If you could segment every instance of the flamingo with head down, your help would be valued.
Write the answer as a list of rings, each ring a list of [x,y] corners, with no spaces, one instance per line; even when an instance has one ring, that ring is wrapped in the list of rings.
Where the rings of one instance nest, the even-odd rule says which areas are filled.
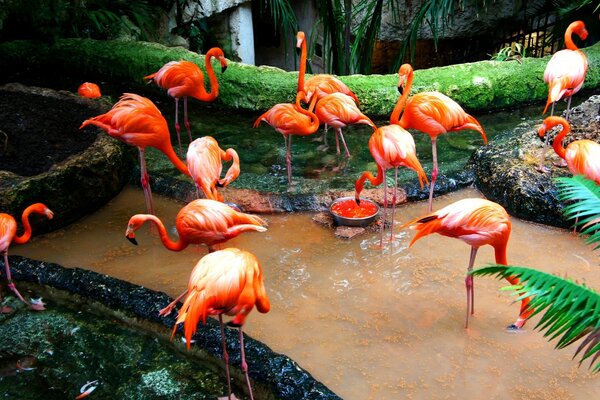
[[[229,392],[228,398],[232,399],[229,368],[229,358],[226,347],[223,323],[223,314],[235,317],[227,325],[239,328],[239,334],[242,372],[244,372],[250,398],[253,399],[252,389],[248,375],[248,367],[245,356],[242,328],[248,315],[255,306],[260,313],[267,313],[270,309],[270,303],[264,286],[262,269],[257,259],[252,253],[234,248],[228,248],[205,255],[195,266],[190,277],[185,301],[179,312],[176,324],[173,329],[173,336],[179,323],[184,323],[184,333],[188,350],[190,346],[191,338],[196,332],[198,323],[202,321],[205,325],[208,315],[218,315],[221,332],[223,355],[226,367],[226,374]]]
[[[507,265],[507,246],[511,231],[511,224],[509,216],[504,208],[498,204],[485,199],[475,198],[470,198],[457,201],[439,210],[404,224],[402,228],[407,227],[418,231],[410,243],[411,247],[418,239],[433,233],[437,233],[448,237],[460,239],[471,246],[470,258],[467,270],[471,271],[473,267],[478,248],[485,245],[491,245],[495,251],[495,260],[497,264]],[[468,328],[469,316],[474,314],[474,298],[473,277],[470,273],[465,279],[467,295],[467,304],[465,328]],[[524,298],[521,302],[519,317],[514,324],[510,325],[508,329],[521,329],[533,311],[528,309],[530,298]],[[515,276],[506,279],[513,285],[517,285],[520,281]]]
[[[43,215],[49,219],[53,218],[53,212],[42,203],[35,203],[26,208],[23,212],[21,218],[24,229],[23,234],[16,236],[17,228],[17,222],[10,214],[0,213],[0,251],[4,258],[5,269],[9,288],[13,291],[18,298],[32,309],[37,311],[44,310],[44,304],[40,301],[27,302],[16,288],[12,280],[10,270],[8,259],[8,251],[9,247],[12,243],[21,244],[28,242],[32,234],[32,228],[29,221],[29,216],[33,213]],[[10,312],[10,309],[1,306],[1,313]],[[0,293],[0,303],[3,301]]]
[[[564,36],[566,48],[555,53],[547,64],[544,74],[544,80],[548,85],[548,97],[543,113],[545,114],[549,105],[552,104],[550,115],[553,116],[555,103],[561,99],[568,97],[568,101],[566,113],[566,119],[569,119],[571,99],[573,94],[577,93],[583,85],[588,67],[588,63],[586,55],[577,47],[573,41],[572,35],[576,34],[584,41],[588,35],[585,25],[582,21],[575,21],[570,24],[567,29]],[[548,139],[547,135],[540,156],[540,162],[537,168],[541,173],[546,171],[544,164]]]
[[[184,123],[188,133],[190,144],[192,141],[190,126],[187,115],[187,100],[188,96],[207,102],[211,102],[215,101],[219,93],[219,84],[215,73],[211,63],[212,58],[216,58],[221,63],[221,72],[225,72],[227,67],[227,63],[222,49],[216,47],[210,49],[205,56],[205,66],[210,82],[210,92],[205,88],[204,75],[200,68],[193,62],[183,60],[179,61],[172,61],[167,63],[156,72],[144,77],[149,82],[154,82],[160,87],[167,90],[168,95],[174,98],[176,107],[175,118],[175,124],[180,151],[181,153],[180,125],[178,118],[178,109],[179,99],[183,97],[184,103]]]
[[[78,88],[78,94],[83,97],[90,98],[97,98],[101,97],[101,92],[99,87],[97,84],[88,82],[83,82]]]
[[[414,74],[412,66],[404,63],[399,70],[399,76],[398,89],[402,95],[400,105],[395,108],[390,119],[390,123],[399,125],[405,129],[416,129],[430,136],[432,144],[433,167],[429,192],[428,211],[432,211],[433,190],[438,173],[437,150],[437,137],[447,133],[467,129],[474,130],[480,133],[485,144],[487,144],[487,137],[480,123],[473,117],[465,112],[459,104],[444,94],[437,92],[420,92],[408,98],[412,85]]]
[[[91,118],[83,122],[80,129],[89,125],[94,125],[106,131],[109,135],[118,139],[127,144],[138,147],[140,160],[141,182],[145,197],[148,213],[154,214],[151,190],[146,166],[145,155],[145,147],[153,147],[164,153],[175,166],[180,171],[186,175],[191,176],[187,166],[177,156],[171,144],[168,126],[166,121],[156,106],[148,99],[137,94],[125,93],[120,99],[107,113]]]
[[[190,174],[195,183],[198,197],[200,189],[205,194],[206,198],[223,202],[223,197],[217,192],[217,187],[225,187],[235,180],[240,175],[240,166],[238,154],[234,149],[230,148],[225,151],[220,148],[218,143],[212,136],[206,136],[195,140],[190,144],[187,153],[186,160]],[[222,161],[232,161],[232,164],[228,170],[224,178],[221,179],[222,165]]]

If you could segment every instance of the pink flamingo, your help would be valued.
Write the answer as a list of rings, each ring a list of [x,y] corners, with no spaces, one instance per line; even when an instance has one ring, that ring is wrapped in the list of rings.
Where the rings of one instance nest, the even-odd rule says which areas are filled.
[[[78,94],[83,97],[90,98],[97,98],[101,97],[101,92],[99,87],[97,84],[88,82],[83,82],[78,88]]]
[[[109,135],[118,139],[127,144],[138,147],[140,160],[141,182],[144,192],[148,213],[154,214],[151,190],[145,160],[145,147],[153,147],[164,153],[177,169],[186,175],[191,176],[185,163],[178,158],[171,144],[167,123],[159,110],[149,99],[135,94],[125,93],[115,105],[106,113],[84,121],[80,128],[90,125],[94,125],[106,131]]]
[[[428,211],[431,212],[434,186],[438,173],[437,150],[437,137],[447,133],[467,129],[475,130],[481,134],[485,144],[487,144],[487,138],[481,125],[475,118],[465,112],[459,104],[442,93],[436,92],[420,92],[407,99],[410,92],[414,75],[412,66],[404,63],[399,70],[399,78],[398,89],[402,95],[401,101],[397,104],[390,118],[391,124],[398,124],[405,129],[413,128],[425,133],[431,137],[432,145],[433,166],[428,203]],[[400,117],[404,103],[406,103],[401,119]]]
[[[8,284],[8,286],[20,300],[34,310],[39,311],[44,310],[44,304],[40,301],[33,301],[30,303],[26,301],[17,289],[12,280],[10,270],[8,259],[8,251],[9,247],[12,243],[21,244],[28,242],[32,234],[32,229],[29,221],[29,217],[32,213],[44,215],[49,219],[53,219],[53,212],[41,203],[35,203],[26,208],[22,214],[21,220],[25,231],[19,236],[16,235],[17,229],[17,222],[10,214],[0,213],[0,251],[3,255]],[[9,308],[1,307],[1,313],[10,312]],[[3,301],[0,293],[0,303]]]
[[[346,157],[351,157],[342,133],[342,128],[352,124],[365,124],[370,126],[376,130],[375,124],[365,115],[359,110],[353,98],[343,93],[332,93],[323,97],[316,103],[315,114],[318,118],[320,122],[333,127],[336,131],[336,144],[337,154],[340,154],[339,140],[341,140],[345,149]]]
[[[201,189],[207,198],[223,202],[223,198],[217,191],[217,187],[226,187],[239,176],[240,172],[239,158],[237,152],[231,148],[224,151],[220,148],[217,141],[212,136],[206,136],[195,140],[189,145],[186,160],[191,176],[195,183],[198,197]],[[221,180],[222,165],[222,161],[233,161],[224,178]]]
[[[227,63],[222,49],[216,47],[210,49],[205,56],[205,66],[210,82],[210,93],[204,88],[204,74],[195,63],[188,61],[171,61],[166,64],[156,72],[144,77],[150,82],[154,82],[160,87],[167,90],[168,95],[174,98],[176,107],[175,118],[175,124],[178,140],[180,152],[181,152],[180,126],[178,120],[178,108],[179,100],[182,96],[184,100],[184,122],[189,136],[190,144],[192,141],[190,126],[187,115],[187,97],[189,96],[205,102],[211,102],[215,101],[219,93],[219,84],[211,63],[211,58],[217,58],[221,65],[221,72],[224,73],[227,67]]]
[[[225,336],[222,315],[236,316],[227,325],[239,328],[241,363],[251,399],[253,399],[252,389],[248,375],[248,366],[245,357],[242,328],[248,315],[256,305],[258,312],[267,313],[270,309],[270,304],[264,286],[262,269],[257,259],[252,253],[234,248],[227,248],[206,255],[197,263],[191,274],[187,291],[188,295],[180,311],[175,325],[173,329],[172,338],[177,328],[177,324],[183,323],[187,349],[189,350],[191,338],[196,332],[199,320],[206,324],[207,315],[218,315],[221,332],[223,355],[225,361],[229,395],[231,400],[231,389],[229,367],[229,356],[226,349]]]
[[[569,118],[572,95],[578,92],[583,85],[588,67],[587,57],[575,44],[572,37],[573,33],[577,34],[582,40],[586,39],[588,35],[585,25],[582,21],[575,21],[570,24],[567,29],[564,36],[565,42],[567,48],[556,52],[547,64],[544,74],[544,80],[548,85],[548,96],[546,105],[543,112],[545,114],[549,105],[552,104],[550,116],[553,116],[555,103],[564,97],[568,97],[566,116],[567,121]],[[540,162],[537,168],[541,173],[546,171],[544,164],[548,140],[548,136],[546,136],[540,158]]]

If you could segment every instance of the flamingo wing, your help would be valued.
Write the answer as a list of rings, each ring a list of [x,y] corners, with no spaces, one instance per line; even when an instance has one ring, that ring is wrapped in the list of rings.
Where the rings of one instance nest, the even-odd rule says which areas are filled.
[[[222,201],[222,197],[217,192],[216,185],[220,178],[222,170],[221,155],[221,151],[216,140],[210,136],[206,136],[195,140],[189,145],[186,158],[189,171],[191,176],[196,184],[204,193],[206,197],[213,200]]]
[[[549,103],[555,102],[564,97],[567,97],[579,91],[584,82],[588,67],[588,63],[586,55],[582,51],[565,49],[555,53],[547,64],[544,74],[544,80],[549,86],[549,90],[548,99]]]
[[[590,140],[576,140],[567,146],[565,154],[565,159],[571,173],[575,175],[581,174],[594,181],[598,184],[600,184],[600,144]]]
[[[157,85],[162,88],[167,90],[168,95],[172,97],[178,98],[186,96],[194,96],[197,92],[199,87],[204,85],[204,75],[200,68],[193,62],[183,60],[181,61],[173,61],[166,64],[158,71],[154,74],[147,77],[154,80]]]
[[[3,253],[7,251],[16,234],[17,228],[17,224],[15,220],[10,214],[0,213],[0,253]]]

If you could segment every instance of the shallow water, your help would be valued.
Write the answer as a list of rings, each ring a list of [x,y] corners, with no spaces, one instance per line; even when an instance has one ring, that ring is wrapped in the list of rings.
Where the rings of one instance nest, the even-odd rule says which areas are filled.
[[[408,244],[413,232],[396,230],[397,240],[382,251],[374,247],[379,241],[379,233],[366,233],[351,240],[337,239],[332,230],[312,222],[312,213],[266,215],[270,229],[264,233],[247,233],[226,244],[255,252],[262,265],[272,309],[265,315],[252,311],[244,330],[278,352],[288,355],[344,399],[479,399],[571,399],[596,398],[600,390],[600,381],[583,365],[571,360],[575,347],[557,351],[534,327],[537,317],[520,334],[510,333],[503,329],[517,318],[518,307],[507,293],[498,290],[507,284],[488,278],[476,278],[476,311],[468,330],[464,329],[465,298],[464,278],[470,248],[460,241],[435,235],[424,238],[409,249]],[[191,268],[208,251],[203,247],[191,247],[179,253],[168,252],[146,226],[136,236],[140,246],[134,246],[123,237],[129,216],[145,210],[142,191],[128,187],[104,209],[60,231],[36,237],[29,244],[11,247],[11,253],[59,263],[67,267],[85,267],[177,296],[185,289]],[[508,253],[509,262],[568,276],[595,288],[600,288],[599,257],[582,240],[563,230],[525,222],[513,218],[513,230]],[[155,196],[157,214],[171,227],[182,203]],[[426,208],[425,202],[398,207],[397,222],[402,223],[423,214]],[[474,189],[467,189],[434,200],[435,209],[461,198],[480,196]],[[476,267],[494,262],[492,248],[485,247],[479,250]]]

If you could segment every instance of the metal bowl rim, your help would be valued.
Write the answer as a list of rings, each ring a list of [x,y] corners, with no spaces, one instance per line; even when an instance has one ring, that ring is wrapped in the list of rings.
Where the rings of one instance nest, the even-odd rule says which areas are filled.
[[[353,196],[347,196],[334,199],[330,204],[328,208],[330,213],[337,218],[345,219],[351,221],[361,221],[371,219],[379,214],[381,209],[379,205],[374,201],[368,198],[360,197],[360,200],[372,203],[376,206],[377,210],[374,214],[365,217],[357,218],[346,217],[333,212],[332,207],[334,204],[345,200],[352,199],[354,200],[356,198]]]

